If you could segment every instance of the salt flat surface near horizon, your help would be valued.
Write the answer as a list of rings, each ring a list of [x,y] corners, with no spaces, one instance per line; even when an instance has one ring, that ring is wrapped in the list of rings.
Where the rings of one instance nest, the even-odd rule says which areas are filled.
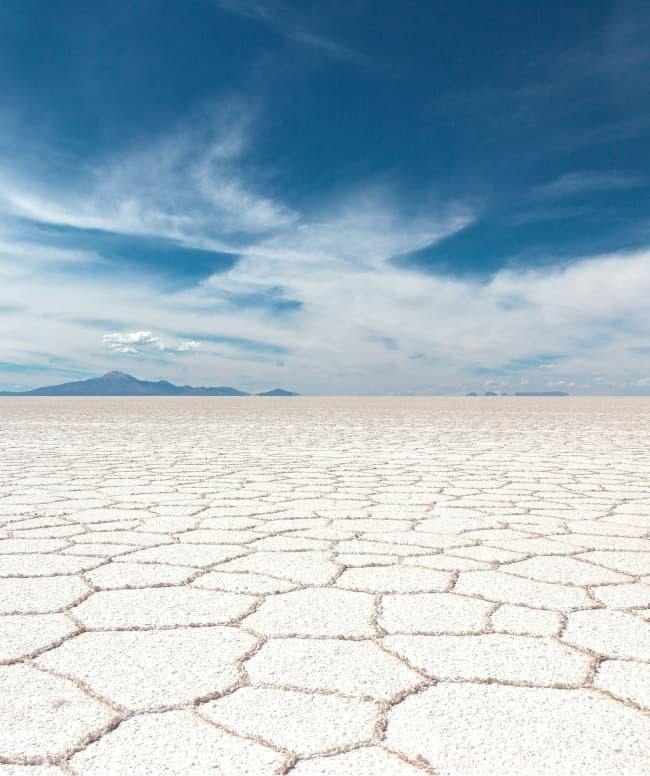
[[[180,398],[6,398],[0,405],[0,776],[140,774],[290,774],[294,776],[463,774],[647,774],[650,770],[650,398]]]

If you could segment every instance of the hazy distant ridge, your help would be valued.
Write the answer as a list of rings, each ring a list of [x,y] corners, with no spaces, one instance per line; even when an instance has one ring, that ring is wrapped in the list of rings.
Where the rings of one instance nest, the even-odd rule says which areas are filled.
[[[562,397],[569,396],[568,393],[560,391],[533,391],[529,392],[517,392],[512,395],[518,397]],[[507,396],[510,394],[504,393],[500,394],[490,391],[485,391],[482,395],[488,397]],[[466,396],[473,397],[479,396],[478,392],[471,392],[466,394]]]

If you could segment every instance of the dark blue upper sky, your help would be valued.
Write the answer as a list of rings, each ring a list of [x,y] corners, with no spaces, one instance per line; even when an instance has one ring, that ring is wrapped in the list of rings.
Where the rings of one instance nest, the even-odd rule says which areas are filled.
[[[579,390],[596,390],[599,375],[610,390],[642,390],[647,375],[619,352],[648,346],[643,305],[622,291],[601,316],[589,300],[577,319],[555,307],[559,287],[568,307],[624,278],[631,290],[642,286],[627,277],[634,266],[644,279],[650,230],[650,8],[646,2],[438,2],[406,1],[287,2],[260,0],[140,0],[118,4],[68,0],[6,0],[0,7],[0,261],[5,267],[6,300],[5,329],[17,330],[0,359],[15,364],[8,386],[23,362],[27,384],[40,382],[31,352],[67,359],[66,368],[96,371],[107,358],[140,358],[136,371],[145,372],[154,355],[145,348],[105,349],[97,330],[70,321],[102,320],[116,323],[103,334],[172,332],[167,352],[183,345],[183,332],[196,332],[197,347],[172,368],[206,380],[216,373],[244,382],[288,380],[307,390],[461,390],[485,370],[504,385],[502,364],[524,363],[530,385],[573,382]],[[476,304],[477,329],[454,319],[463,298]],[[640,339],[625,344],[606,322],[624,319]],[[614,350],[586,351],[574,344],[596,336]],[[46,288],[61,287],[60,306],[53,304]],[[550,350],[563,356],[551,363],[535,358]],[[327,364],[320,383],[312,374],[316,363]],[[341,354],[350,336],[356,343],[353,354]],[[284,353],[282,363],[268,361],[272,352]],[[615,358],[615,374],[600,376]]]

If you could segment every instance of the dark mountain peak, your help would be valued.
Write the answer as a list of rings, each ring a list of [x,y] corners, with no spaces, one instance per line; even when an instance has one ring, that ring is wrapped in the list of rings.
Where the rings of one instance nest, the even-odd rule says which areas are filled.
[[[263,392],[256,394],[257,396],[268,397],[287,397],[298,396],[299,394],[279,388],[274,389],[269,391]]]
[[[100,377],[95,379],[108,382],[120,380],[121,381],[132,381],[136,382],[138,379],[129,374],[121,371],[114,370],[106,373]]]

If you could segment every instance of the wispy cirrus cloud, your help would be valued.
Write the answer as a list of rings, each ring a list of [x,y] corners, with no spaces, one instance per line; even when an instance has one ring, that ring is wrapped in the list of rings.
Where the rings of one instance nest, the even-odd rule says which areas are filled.
[[[299,44],[318,51],[335,59],[360,63],[368,60],[365,56],[332,37],[328,37],[315,30],[299,16],[299,6],[292,8],[283,0],[273,0],[269,2],[265,0],[213,0],[214,4],[220,9],[260,23],[274,30],[279,34]]]
[[[603,191],[620,190],[640,188],[650,185],[648,179],[636,173],[620,171],[577,171],[563,174],[548,183],[536,188],[533,193],[537,196],[546,198],[570,197],[575,195]]]
[[[254,183],[247,180],[241,161],[249,144],[256,108],[248,102],[236,99],[224,104],[206,103],[169,131],[139,147],[124,151],[91,167],[85,177],[68,189],[59,179],[55,183],[56,195],[36,170],[33,178],[7,166],[0,187],[0,207],[5,214],[39,223],[118,234],[151,236],[176,240],[193,247],[232,253],[241,234],[262,234],[294,224],[299,215],[281,202],[256,190]]]

